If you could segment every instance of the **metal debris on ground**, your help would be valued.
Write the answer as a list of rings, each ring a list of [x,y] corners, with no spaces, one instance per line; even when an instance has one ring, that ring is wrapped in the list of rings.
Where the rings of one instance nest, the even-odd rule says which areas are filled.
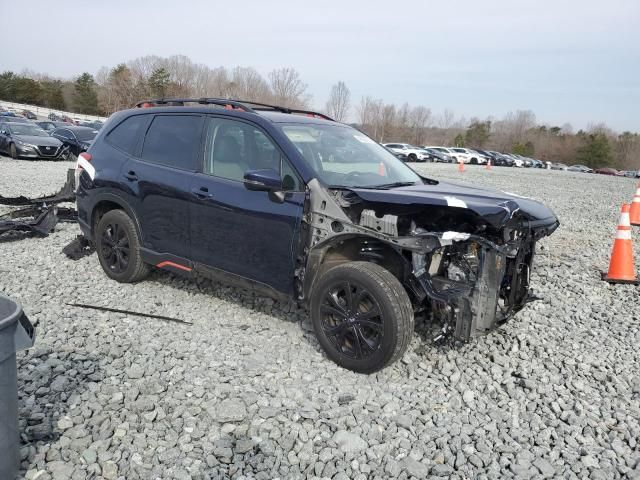
[[[127,310],[118,309],[107,307],[98,306],[85,304],[71,303],[67,303],[66,305],[80,308],[91,309],[108,312],[125,314],[144,317],[148,318],[152,318],[180,323],[190,325],[192,325],[192,322],[187,321],[171,317]]]
[[[57,209],[54,205],[50,207],[42,210],[42,212],[33,218],[29,219],[7,219],[4,217],[0,217],[0,235],[10,232],[27,232],[32,233],[41,237],[45,237],[52,231],[59,221],[57,214]]]
[[[12,197],[7,197],[0,195],[0,204],[12,206],[21,206],[45,204],[53,204],[67,202],[75,202],[75,191],[74,187],[75,183],[75,170],[70,168],[67,172],[67,178],[66,182],[63,186],[57,193],[47,196],[40,197],[32,199],[24,196]]]
[[[93,246],[89,240],[83,235],[78,235],[77,237],[63,248],[62,251],[67,257],[73,260],[78,260],[84,257],[92,254],[95,250]]]
[[[75,202],[74,183],[74,169],[69,169],[67,173],[67,180],[63,187],[55,194],[33,199],[24,196],[12,197],[7,197],[0,195],[0,205],[19,206],[25,207],[0,215],[0,235],[11,232],[29,232],[41,237],[46,237],[55,227],[59,221],[73,222],[77,221],[77,212],[74,208],[57,206],[58,203]]]

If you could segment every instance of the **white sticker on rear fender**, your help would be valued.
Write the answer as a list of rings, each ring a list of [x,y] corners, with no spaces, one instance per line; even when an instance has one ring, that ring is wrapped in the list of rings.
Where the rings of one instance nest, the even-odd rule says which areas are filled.
[[[453,207],[467,208],[467,204],[462,200],[452,196],[446,196],[444,197],[447,202],[448,206]]]
[[[85,170],[89,175],[92,181],[94,180],[95,176],[95,169],[93,165],[81,156],[79,156],[77,162],[77,166],[78,166]]]

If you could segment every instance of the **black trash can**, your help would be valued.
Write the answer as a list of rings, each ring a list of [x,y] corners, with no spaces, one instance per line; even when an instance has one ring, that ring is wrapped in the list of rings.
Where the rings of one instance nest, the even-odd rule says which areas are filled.
[[[21,306],[14,301],[0,294],[0,479],[12,479],[16,477],[19,465],[18,401],[17,380],[16,351],[33,346],[35,338],[35,330],[24,313]]]

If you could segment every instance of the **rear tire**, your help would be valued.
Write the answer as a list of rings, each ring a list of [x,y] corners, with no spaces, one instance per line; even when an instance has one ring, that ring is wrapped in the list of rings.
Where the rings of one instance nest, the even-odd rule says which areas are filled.
[[[410,162],[415,162],[417,160],[417,156],[413,153],[408,155],[408,158]]]
[[[317,338],[329,358],[342,367],[361,373],[373,373],[398,360],[405,352],[411,340],[414,329],[413,309],[406,291],[395,276],[379,265],[367,262],[349,262],[331,268],[320,277],[311,294],[310,312]]]
[[[98,223],[94,236],[97,254],[101,265],[107,276],[121,283],[133,283],[141,280],[149,274],[151,267],[143,262],[140,253],[140,242],[133,220],[122,210],[111,210],[104,214]]]

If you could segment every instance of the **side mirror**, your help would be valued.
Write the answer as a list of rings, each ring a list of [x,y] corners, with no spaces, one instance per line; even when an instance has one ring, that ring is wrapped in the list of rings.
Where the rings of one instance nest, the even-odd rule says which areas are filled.
[[[244,175],[244,184],[247,189],[257,191],[281,191],[283,188],[281,177],[279,173],[272,169],[261,169],[248,171]]]

